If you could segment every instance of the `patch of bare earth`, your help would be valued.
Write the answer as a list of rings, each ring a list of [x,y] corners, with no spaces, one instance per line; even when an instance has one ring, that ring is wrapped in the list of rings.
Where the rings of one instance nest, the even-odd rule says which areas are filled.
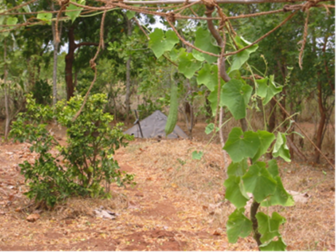
[[[134,174],[137,185],[124,188],[111,185],[110,189],[113,195],[112,200],[84,199],[71,199],[65,204],[58,206],[54,211],[34,212],[40,216],[35,222],[28,222],[26,218],[35,210],[28,207],[30,202],[21,194],[26,190],[24,179],[19,173],[18,164],[25,160],[33,162],[36,156],[30,153],[27,144],[1,143],[0,149],[0,250],[145,250],[257,250],[256,244],[251,237],[239,239],[237,244],[228,243],[225,224],[229,215],[234,209],[231,204],[224,199],[224,165],[220,145],[186,140],[135,140],[127,147],[117,151],[115,156],[122,170]],[[268,209],[269,213],[276,210],[288,220],[281,232],[289,250],[335,250],[335,192],[334,171],[330,171],[327,167],[294,162],[289,164],[279,161],[280,170],[286,189],[306,193],[308,203],[297,202],[294,207]],[[92,211],[97,208],[107,209],[117,214],[116,219],[105,219],[95,216]],[[204,152],[204,157],[200,160],[191,160],[191,153],[195,150]]]

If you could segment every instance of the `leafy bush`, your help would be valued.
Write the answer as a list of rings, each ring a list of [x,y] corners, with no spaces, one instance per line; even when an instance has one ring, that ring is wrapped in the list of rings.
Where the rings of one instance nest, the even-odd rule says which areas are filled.
[[[126,139],[131,141],[132,137],[124,135],[121,130],[121,123],[112,129],[109,124],[114,118],[110,115],[103,112],[102,107],[107,102],[104,94],[95,94],[89,98],[82,112],[73,123],[72,118],[79,109],[84,99],[80,96],[75,96],[67,102],[62,101],[57,104],[55,115],[50,107],[37,104],[31,95],[27,95],[27,110],[25,114],[20,113],[14,123],[10,134],[14,139],[21,142],[26,141],[32,144],[30,150],[40,154],[33,165],[26,161],[20,165],[22,174],[29,183],[29,191],[25,194],[38,203],[52,207],[58,202],[72,196],[110,197],[109,193],[104,191],[101,182],[105,181],[108,185],[113,182],[122,185],[133,181],[133,175],[121,174],[117,161],[113,159],[114,151],[123,146],[127,146]],[[60,124],[67,127],[67,144],[62,146],[47,129],[47,122],[53,118],[54,115]],[[59,153],[56,157],[51,154],[51,150],[55,146]],[[60,164],[59,159],[63,160],[64,165]]]
[[[46,104],[50,104],[52,99],[51,100],[52,94],[52,88],[48,83],[46,80],[40,80],[36,82],[35,83],[32,90],[34,100],[35,98],[36,103],[46,105]]]

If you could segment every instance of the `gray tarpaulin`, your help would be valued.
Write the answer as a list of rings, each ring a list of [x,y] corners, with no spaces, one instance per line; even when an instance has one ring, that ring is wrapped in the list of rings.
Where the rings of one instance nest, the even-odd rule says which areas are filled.
[[[146,118],[140,121],[140,123],[142,131],[144,138],[151,138],[160,137],[164,138],[165,136],[165,127],[167,119],[167,116],[158,110],[155,111],[155,112]],[[167,136],[169,137],[167,138],[188,138],[188,135],[185,133],[183,131],[180,127],[176,125],[173,132]],[[133,135],[137,137],[141,138],[141,135],[139,127],[136,123],[133,127],[124,132],[126,134]]]

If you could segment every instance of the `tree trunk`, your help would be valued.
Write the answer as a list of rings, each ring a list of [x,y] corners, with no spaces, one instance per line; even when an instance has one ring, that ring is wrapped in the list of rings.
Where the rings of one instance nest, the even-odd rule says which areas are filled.
[[[65,58],[65,80],[66,84],[67,100],[69,100],[74,94],[73,75],[73,67],[75,52],[76,47],[74,35],[74,26],[69,27],[68,36],[68,41],[69,39],[68,46],[68,53]]]
[[[57,42],[56,37],[56,35],[55,22],[52,22],[53,41],[54,48],[53,59],[53,106],[54,108],[57,102],[57,55],[59,46],[59,42]],[[62,22],[60,22],[59,35],[60,36],[61,36],[62,26]],[[54,2],[52,2],[52,10],[54,10]]]
[[[322,95],[322,86],[320,80],[318,80],[318,102],[320,115],[320,119],[318,127],[316,134],[316,146],[321,150],[323,138],[322,138],[324,127],[325,127],[326,117],[325,109],[323,104]],[[315,150],[314,161],[317,163],[319,163],[320,155],[320,153],[317,149]],[[320,75],[320,73],[319,72],[318,75],[318,79]]]
[[[5,103],[5,113],[6,117],[5,122],[5,140],[9,139],[8,138],[9,130],[10,119],[9,108],[9,89],[6,82],[8,72],[7,69],[6,58],[7,54],[6,42],[5,38],[3,43],[4,49],[4,63],[5,61],[4,68],[4,75],[3,79],[4,83]]]
[[[126,64],[126,95],[125,99],[126,113],[126,122],[130,121],[129,120],[130,108],[130,101],[131,91],[130,93],[131,87],[131,56],[130,56],[127,61]],[[131,36],[132,32],[132,24],[130,20],[128,18],[127,20],[127,35],[130,36]]]

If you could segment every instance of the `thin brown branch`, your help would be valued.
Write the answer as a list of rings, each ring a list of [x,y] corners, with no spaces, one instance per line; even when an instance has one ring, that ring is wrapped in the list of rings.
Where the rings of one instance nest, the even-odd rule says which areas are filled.
[[[223,4],[233,3],[238,4],[247,4],[266,3],[284,3],[289,2],[287,3],[298,2],[305,2],[301,0],[217,0],[216,3]],[[126,0],[122,1],[126,4],[143,5],[152,5],[171,4],[180,4],[185,2],[185,0],[157,0],[139,1]],[[189,0],[190,4],[196,1],[198,2],[200,0]],[[324,0],[327,1],[329,0]]]
[[[103,48],[104,44],[104,25],[106,14],[106,10],[103,14],[100,27],[100,38],[99,45],[96,52],[95,56],[90,60],[90,66],[94,71],[94,78],[91,83],[89,88],[84,98],[82,106],[72,119],[72,122],[74,122],[78,117],[82,111],[86,103],[91,90],[96,80],[97,76],[97,70],[95,61],[99,53],[101,48]]]
[[[303,40],[298,43],[302,43],[302,45],[300,49],[299,58],[299,66],[302,71],[302,62],[304,50],[308,34],[308,29],[309,13],[309,9],[307,9],[306,13],[306,18],[304,28]]]
[[[168,17],[167,20],[169,24],[180,40],[186,45],[202,53],[207,54],[211,56],[217,57],[218,59],[219,55],[215,54],[205,51],[202,50],[192,44],[184,39],[179,33],[169,19]]]
[[[17,9],[19,9],[30,4],[35,2],[39,0],[32,0],[25,3],[22,3],[22,4],[9,9],[4,11],[3,13],[7,13]]]
[[[56,43],[60,43],[60,39],[59,35],[58,26],[59,20],[63,11],[66,9],[67,3],[63,3],[61,7],[57,14],[55,26],[55,32],[56,34],[55,39]]]
[[[249,45],[239,50],[232,52],[230,52],[223,55],[225,56],[234,55],[246,49],[251,47],[259,42],[279,28],[283,25],[295,15],[298,11],[299,10],[297,10],[290,15],[277,26],[271,30],[255,41]]]

